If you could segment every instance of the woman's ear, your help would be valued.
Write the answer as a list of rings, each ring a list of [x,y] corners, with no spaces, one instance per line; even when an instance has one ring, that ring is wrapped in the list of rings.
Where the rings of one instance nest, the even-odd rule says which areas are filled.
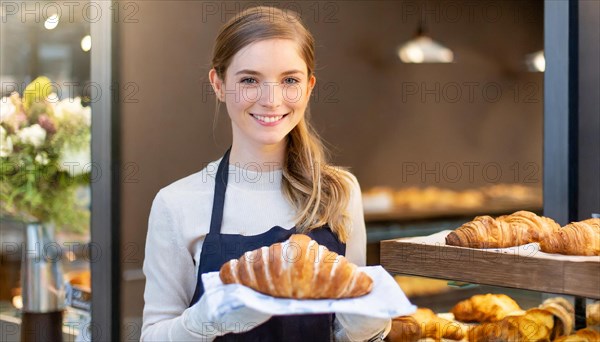
[[[315,87],[316,83],[316,77],[313,75],[312,74],[308,81],[308,84],[307,97],[310,97],[313,89]]]
[[[210,81],[216,96],[219,100],[219,101],[224,102],[223,87],[223,82],[219,77],[216,71],[213,67],[209,72],[209,79]]]

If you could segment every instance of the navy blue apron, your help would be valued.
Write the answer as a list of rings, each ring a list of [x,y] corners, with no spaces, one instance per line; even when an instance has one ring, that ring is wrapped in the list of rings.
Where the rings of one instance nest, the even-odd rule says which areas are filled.
[[[229,260],[241,257],[245,252],[287,240],[292,234],[296,233],[296,227],[285,229],[279,226],[274,227],[262,234],[251,236],[245,236],[238,234],[220,234],[222,221],[225,195],[228,179],[229,160],[230,146],[220,162],[215,179],[215,189],[210,227],[210,231],[203,242],[199,264],[196,288],[190,306],[196,303],[204,292],[201,274],[220,270],[221,266]],[[218,337],[215,341],[291,341],[333,341],[333,326],[334,314],[314,314],[312,315],[275,316],[264,323],[244,333],[237,334],[231,333]],[[345,244],[340,241],[327,224],[310,231],[307,235],[320,244],[341,255],[345,255]]]

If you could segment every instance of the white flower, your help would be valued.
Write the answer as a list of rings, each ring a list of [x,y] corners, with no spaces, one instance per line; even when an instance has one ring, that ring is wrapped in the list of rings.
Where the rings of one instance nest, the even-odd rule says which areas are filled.
[[[9,97],[3,97],[0,101],[0,122],[4,122],[6,121],[12,116],[16,113],[16,109]]]
[[[46,152],[42,152],[38,154],[37,154],[35,158],[35,161],[39,164],[43,165],[47,165],[49,161],[49,160],[48,156]]]
[[[47,98],[47,101],[54,104],[58,103],[59,101],[58,95],[54,92],[53,92],[49,94]]]
[[[57,103],[56,104],[54,112],[55,116],[60,120],[67,120],[79,118],[83,119],[83,120],[87,126],[91,125],[91,107],[83,107],[81,104],[81,98],[79,97],[73,98],[75,99],[69,98],[65,99]]]
[[[4,127],[0,126],[0,157],[6,157],[10,155],[11,154],[13,150],[13,146],[11,137],[8,137],[6,131]]]
[[[17,133],[19,140],[24,143],[33,145],[35,148],[39,147],[43,144],[46,137],[46,131],[38,124],[31,125],[33,126],[23,128],[22,130]]]
[[[74,149],[69,146],[65,146],[63,152],[60,157],[59,164],[59,168],[64,171],[66,171],[72,176],[76,176],[91,171],[91,153],[90,148],[87,144],[86,147],[78,149]]]

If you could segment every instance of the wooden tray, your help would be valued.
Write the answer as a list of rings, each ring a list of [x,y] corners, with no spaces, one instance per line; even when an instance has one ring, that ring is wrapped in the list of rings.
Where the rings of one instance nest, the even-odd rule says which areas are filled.
[[[475,249],[445,245],[445,236],[451,231],[444,231],[427,237],[386,240],[381,242],[380,260],[383,267],[391,274],[406,274],[483,284],[532,290],[550,293],[565,294],[600,299],[600,257],[575,257],[543,253],[536,250],[537,244],[533,244],[503,249]]]

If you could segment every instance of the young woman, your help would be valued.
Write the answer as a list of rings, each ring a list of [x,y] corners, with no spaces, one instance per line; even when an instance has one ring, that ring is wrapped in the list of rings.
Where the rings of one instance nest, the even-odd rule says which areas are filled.
[[[146,277],[145,302],[141,340],[179,341],[187,340],[252,341],[360,341],[383,338],[391,326],[390,320],[357,315],[335,314],[271,316],[241,305],[229,291],[215,290],[205,292],[201,278],[202,273],[218,271],[223,263],[250,250],[286,240],[292,233],[303,233],[360,266],[364,266],[366,257],[366,237],[359,183],[348,170],[328,165],[322,144],[309,122],[307,108],[312,90],[316,83],[313,37],[294,14],[271,7],[254,7],[241,13],[223,26],[216,40],[209,77],[217,97],[217,112],[220,103],[224,103],[232,123],[233,142],[222,158],[209,164],[201,171],[179,180],[160,190],[152,203],[143,269]],[[231,305],[220,305],[226,299]]]

